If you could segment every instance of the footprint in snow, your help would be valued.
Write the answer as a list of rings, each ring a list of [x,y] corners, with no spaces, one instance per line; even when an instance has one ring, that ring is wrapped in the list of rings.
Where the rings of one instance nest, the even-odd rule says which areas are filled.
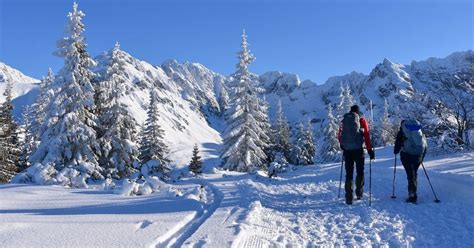
[[[154,224],[154,222],[149,220],[143,220],[145,221],[141,221],[137,223],[137,227],[135,232],[136,232],[149,226],[153,224]]]

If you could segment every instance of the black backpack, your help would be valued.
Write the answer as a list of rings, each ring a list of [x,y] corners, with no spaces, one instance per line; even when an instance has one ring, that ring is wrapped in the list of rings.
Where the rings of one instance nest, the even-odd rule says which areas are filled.
[[[363,133],[360,126],[360,117],[356,112],[345,113],[342,122],[341,144],[345,150],[355,150],[362,149],[364,140],[363,139]]]

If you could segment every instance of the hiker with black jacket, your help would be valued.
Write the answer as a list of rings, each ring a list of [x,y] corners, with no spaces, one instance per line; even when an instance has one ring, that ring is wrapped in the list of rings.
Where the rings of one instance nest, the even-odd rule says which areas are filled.
[[[351,205],[353,200],[353,180],[354,162],[356,167],[356,193],[357,199],[361,199],[363,195],[364,179],[364,143],[371,160],[375,159],[374,151],[371,144],[368,123],[361,113],[357,104],[351,107],[350,112],[345,114],[339,128],[338,137],[339,143],[344,155],[346,176],[345,183],[345,192],[346,204]]]
[[[408,186],[408,192],[409,196],[406,202],[417,203],[417,172],[425,156],[427,148],[427,144],[426,139],[421,130],[421,126],[419,122],[415,120],[403,120],[401,123],[400,129],[397,134],[394,149],[394,154],[400,153],[400,159],[407,174]]]

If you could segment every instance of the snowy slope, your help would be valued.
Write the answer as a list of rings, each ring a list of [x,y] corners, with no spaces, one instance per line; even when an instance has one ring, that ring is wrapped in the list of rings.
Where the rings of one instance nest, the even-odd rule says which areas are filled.
[[[417,205],[405,203],[406,191],[406,176],[401,164],[397,165],[395,187],[396,199],[391,199],[394,160],[391,147],[377,150],[377,159],[372,166],[372,206],[368,207],[369,167],[365,169],[366,181],[364,198],[350,206],[345,205],[343,199],[338,197],[340,164],[326,164],[301,167],[270,180],[260,174],[245,174],[230,172],[207,174],[200,178],[186,178],[172,187],[183,192],[183,197],[176,197],[166,189],[153,195],[129,197],[114,195],[100,189],[69,189],[56,186],[0,185],[0,243],[5,247],[36,247],[40,246],[57,247],[71,246],[80,247],[132,247],[312,247],[316,246],[429,247],[472,247],[474,194],[472,190],[474,175],[472,168],[474,152],[426,158],[425,166],[441,203],[435,203],[433,195],[421,168],[419,172],[419,201]],[[206,185],[204,194],[196,193],[196,184]]]
[[[0,102],[4,102],[6,96],[2,95],[6,88],[7,82],[12,82],[13,86],[13,90],[12,92],[14,100],[13,102],[15,107],[14,112],[15,117],[19,117],[25,105],[29,105],[33,103],[38,93],[38,86],[39,80],[29,77],[25,75],[19,71],[1,62],[0,63]]]
[[[170,156],[173,165],[180,167],[186,165],[190,160],[192,147],[195,143],[200,144],[203,155],[207,158],[216,158],[219,152],[215,150],[221,142],[220,133],[209,126],[205,116],[195,104],[194,99],[185,98],[183,95],[186,90],[182,85],[172,78],[169,77],[161,67],[157,67],[141,61],[124,52],[126,63],[125,68],[125,73],[127,77],[127,90],[122,100],[127,105],[129,110],[139,124],[143,124],[146,118],[146,112],[150,90],[155,90],[158,94],[160,104],[159,108],[161,117],[160,123],[165,132],[165,139],[169,145],[170,149]],[[110,52],[97,56],[98,65],[95,71],[99,76],[97,80],[104,74],[110,57]]]
[[[182,64],[179,63],[175,60],[169,60],[161,65],[161,67],[169,77],[180,86],[180,92],[183,98],[184,99],[190,101],[194,106],[198,106],[201,111],[206,114],[220,115],[225,107],[228,101],[226,85],[227,81],[227,78],[212,71],[199,63],[194,63],[186,62]]]

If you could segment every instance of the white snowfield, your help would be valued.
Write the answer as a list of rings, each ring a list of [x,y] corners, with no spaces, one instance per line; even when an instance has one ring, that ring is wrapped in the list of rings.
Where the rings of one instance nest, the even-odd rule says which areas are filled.
[[[298,167],[293,171],[281,174],[276,178],[270,179],[261,174],[246,174],[226,172],[205,175],[201,178],[185,178],[158,193],[144,196],[120,196],[93,187],[89,189],[69,189],[57,186],[15,185],[0,185],[0,247],[322,247],[355,247],[471,247],[474,243],[474,219],[472,210],[474,206],[474,152],[448,156],[428,157],[425,166],[441,203],[436,203],[422,168],[418,172],[418,205],[405,203],[406,191],[406,175],[399,161],[396,173],[396,199],[391,199],[394,160],[391,147],[376,150],[377,159],[372,165],[372,206],[368,206],[369,188],[369,166],[367,160],[365,192],[363,200],[354,202],[352,206],[345,205],[342,197],[338,198],[340,164],[329,164]]]

